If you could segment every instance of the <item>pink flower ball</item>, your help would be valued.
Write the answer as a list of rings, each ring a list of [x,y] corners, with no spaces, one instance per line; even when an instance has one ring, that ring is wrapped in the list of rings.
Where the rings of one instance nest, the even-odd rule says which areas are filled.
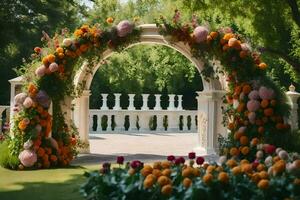
[[[259,96],[259,92],[256,90],[251,91],[248,95],[248,98],[252,100],[256,100],[260,98]]]
[[[269,89],[263,86],[261,87],[260,87],[259,91],[259,95],[261,99],[267,99],[269,100],[274,98],[274,91],[273,89]]]
[[[209,32],[207,28],[203,26],[199,26],[195,28],[193,32],[194,38],[195,36],[195,41],[198,43],[200,43],[207,40],[207,37]]]
[[[30,167],[34,165],[35,164],[37,160],[37,156],[35,152],[32,150],[23,150],[19,155],[19,159],[23,166],[24,165],[26,167]]]
[[[58,143],[57,142],[54,138],[50,137],[46,139],[49,140],[52,147],[56,149],[57,151],[59,148]]]
[[[25,93],[21,93],[17,94],[14,98],[15,105],[19,106],[17,105],[22,105],[27,97],[27,94]]]
[[[243,133],[246,131],[246,127],[244,126],[243,126],[239,128],[238,131],[238,132]]]
[[[128,20],[124,20],[120,22],[117,26],[117,35],[120,37],[124,37],[132,32],[133,28],[133,24],[131,24]]]
[[[54,72],[58,70],[59,68],[57,63],[54,62],[50,64],[49,68],[50,72]]]
[[[45,75],[46,71],[46,67],[43,65],[39,67],[38,67],[35,72],[35,74],[39,77],[43,77]]]
[[[33,100],[29,97],[27,97],[24,102],[23,105],[25,108],[29,108],[32,107],[33,103]]]
[[[248,118],[251,124],[254,124],[255,122],[256,116],[255,112],[251,112],[248,114]]]
[[[260,107],[260,102],[256,100],[252,100],[248,101],[247,105],[247,109],[251,112],[253,112],[257,111]]]

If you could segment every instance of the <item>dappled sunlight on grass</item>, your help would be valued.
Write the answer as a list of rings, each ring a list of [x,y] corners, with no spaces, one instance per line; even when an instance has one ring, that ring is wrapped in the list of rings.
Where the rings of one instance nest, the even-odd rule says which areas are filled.
[[[82,167],[80,166],[74,166],[69,168],[59,169],[54,169],[27,171],[14,171],[2,168],[0,168],[0,199],[2,200],[35,199],[39,199],[43,200],[52,199],[58,200],[63,199],[83,199],[79,193],[79,186],[83,183],[85,179],[83,175],[84,172],[99,169],[99,165],[87,165]]]

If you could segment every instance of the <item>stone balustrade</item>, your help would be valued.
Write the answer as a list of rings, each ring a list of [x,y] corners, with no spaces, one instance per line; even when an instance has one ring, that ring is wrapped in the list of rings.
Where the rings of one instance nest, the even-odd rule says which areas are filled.
[[[5,122],[9,123],[10,115],[10,106],[0,106],[0,135],[2,132],[3,123],[7,123]],[[5,118],[3,118],[3,114],[5,113]]]
[[[90,121],[89,127],[90,133],[100,133],[123,132],[125,131],[130,132],[170,132],[174,133],[181,132],[197,132],[197,110],[183,110],[182,103],[182,95],[177,95],[177,107],[175,107],[175,99],[176,95],[172,94],[169,95],[169,105],[166,110],[163,110],[161,106],[161,94],[155,94],[155,105],[153,109],[148,108],[148,104],[149,94],[142,94],[142,105],[139,110],[134,107],[134,98],[135,94],[128,94],[129,98],[129,103],[127,109],[122,109],[120,106],[120,98],[121,94],[114,94],[115,98],[115,105],[111,110],[107,106],[107,100],[108,94],[102,94],[102,105],[100,109],[90,109],[89,121]]]

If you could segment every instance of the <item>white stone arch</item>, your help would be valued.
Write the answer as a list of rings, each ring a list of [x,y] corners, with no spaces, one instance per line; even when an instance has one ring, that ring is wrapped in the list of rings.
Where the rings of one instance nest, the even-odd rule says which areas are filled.
[[[210,154],[215,153],[217,146],[217,134],[222,134],[226,132],[226,129],[221,124],[222,116],[221,108],[225,85],[222,76],[220,80],[214,79],[207,81],[201,76],[203,85],[203,91],[198,93],[198,118],[207,120],[199,120],[198,129],[199,136],[198,147],[194,150],[201,154]],[[91,68],[87,62],[84,62],[80,69],[77,72],[74,79],[74,83],[75,87],[80,86],[84,89],[81,97],[73,100],[69,98],[66,98],[63,104],[63,108],[66,114],[66,118],[70,124],[71,119],[77,127],[79,131],[81,139],[88,144],[89,124],[89,100],[91,83],[94,75],[101,65],[100,63],[99,63]],[[190,60],[195,66],[200,73],[203,70],[204,66],[203,62],[193,56],[188,45],[181,42],[172,42],[160,34],[158,29],[155,24],[145,24],[140,26],[141,32],[140,41],[139,41],[128,46],[127,48],[141,44],[155,44],[164,45],[176,50]],[[109,49],[99,55],[102,59],[106,59],[111,56],[114,52]],[[84,152],[89,152],[89,149],[85,149]],[[75,109],[71,109],[73,104]]]

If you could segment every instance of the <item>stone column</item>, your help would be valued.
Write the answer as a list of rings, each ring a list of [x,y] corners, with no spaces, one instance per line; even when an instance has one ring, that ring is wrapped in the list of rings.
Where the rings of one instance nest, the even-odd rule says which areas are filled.
[[[97,127],[96,132],[98,133],[102,132],[102,122],[101,124],[102,120],[102,115],[98,114],[97,115]]]
[[[178,97],[178,103],[177,110],[183,110],[182,103],[182,99],[183,95],[177,95]]]
[[[142,94],[142,105],[141,110],[149,110],[148,105],[147,106],[149,94]]]
[[[161,99],[161,94],[155,94],[155,105],[154,110],[162,110],[161,106],[161,102],[160,97]]]
[[[115,125],[114,132],[118,133],[117,132],[125,131],[124,130],[124,115],[120,112],[116,112],[118,113],[114,115],[115,123]]]
[[[216,154],[218,150],[217,138],[218,134],[226,134],[227,130],[222,123],[222,112],[221,108],[222,104],[222,98],[225,94],[225,91],[221,90],[212,90],[206,91],[198,92],[198,124],[199,142],[199,146],[195,150],[199,155],[204,154]]]
[[[106,131],[109,132],[113,131],[112,130],[112,115],[108,114],[107,115],[107,127]]]
[[[174,133],[178,132],[179,128],[179,116],[176,112],[172,111],[174,112],[168,112],[168,132],[173,133]]]
[[[157,116],[157,126],[156,131],[160,132],[161,131],[165,131],[164,125],[163,122],[164,116],[165,116],[163,112],[159,113],[155,116]]]
[[[104,110],[108,110],[107,102],[107,98],[108,94],[101,94],[103,103],[101,108],[99,109]]]
[[[93,129],[93,114],[90,113],[89,118],[89,130],[90,134],[92,132],[94,132]]]
[[[128,131],[132,132],[136,132],[138,130],[136,125],[137,121],[137,115],[134,113],[133,113],[129,115],[129,123],[130,123]]]
[[[76,98],[76,102],[74,112],[74,116],[75,124],[77,125],[79,133],[80,138],[84,143],[89,144],[89,102],[90,90],[84,90],[81,97],[77,99]],[[80,149],[80,152],[83,153],[89,153],[89,147],[85,148],[87,149]]]
[[[135,94],[128,94],[129,98],[129,105],[127,109],[130,110],[135,110],[134,103],[134,98]]]
[[[291,112],[290,116],[288,120],[291,126],[291,130],[297,130],[298,128],[298,104],[297,102],[300,96],[300,93],[299,93],[295,91],[295,88],[292,84],[289,88],[289,91],[285,94],[289,97],[291,108]]]
[[[191,115],[191,124],[190,131],[192,132],[196,132],[197,131],[196,120],[196,115]]]
[[[183,132],[187,132],[188,130],[188,123],[187,125],[188,119],[188,115],[182,115],[182,130]]]
[[[167,110],[175,110],[175,103],[174,105],[175,99],[175,95],[173,94],[168,95],[169,97],[169,105]]]
[[[121,110],[120,103],[120,98],[121,94],[120,93],[116,93],[114,94],[115,98],[115,107],[114,105],[113,110]]]
[[[149,127],[150,115],[146,112],[141,112],[141,114],[139,116],[139,125],[140,127],[139,132],[148,132],[150,131]]]

